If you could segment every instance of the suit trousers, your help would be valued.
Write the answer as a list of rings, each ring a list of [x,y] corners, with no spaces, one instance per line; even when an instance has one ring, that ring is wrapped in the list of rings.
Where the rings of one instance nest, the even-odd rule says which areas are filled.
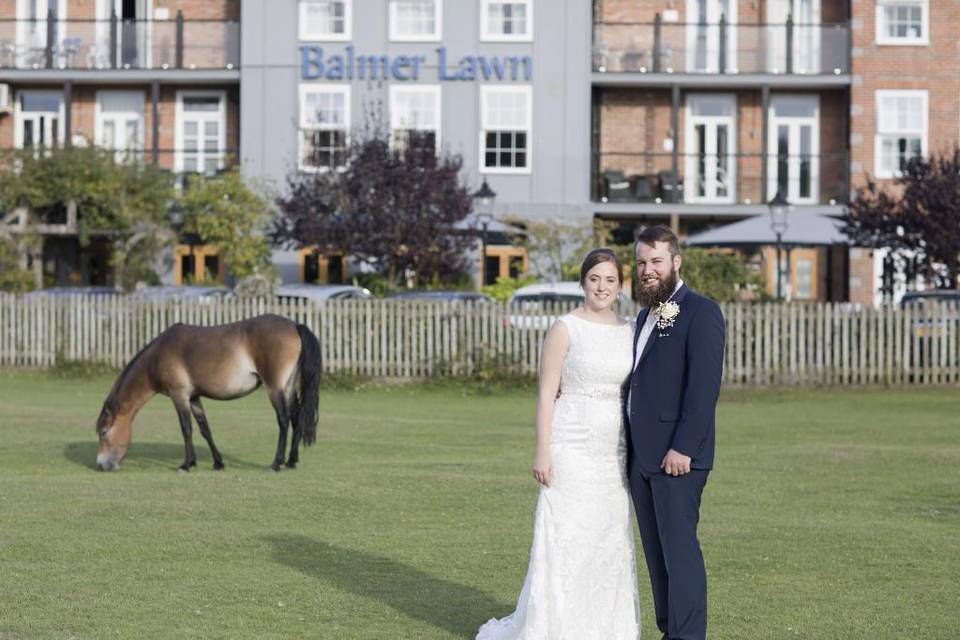
[[[707,480],[708,470],[693,469],[687,474],[675,477],[663,473],[648,474],[636,469],[630,479],[631,491],[652,587],[657,626],[667,640],[705,640],[707,621],[707,582],[704,561],[697,535],[701,497]]]

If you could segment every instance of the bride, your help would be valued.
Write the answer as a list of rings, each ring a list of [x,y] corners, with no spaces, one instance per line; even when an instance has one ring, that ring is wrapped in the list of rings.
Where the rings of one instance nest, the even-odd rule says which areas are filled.
[[[640,634],[640,615],[629,491],[625,476],[626,446],[621,399],[622,386],[630,372],[634,323],[620,319],[613,310],[622,282],[622,268],[614,253],[607,248],[590,251],[582,264],[580,282],[585,294],[585,305],[558,319],[546,335],[541,362],[536,423],[537,443],[532,473],[541,485],[534,518],[534,534],[527,575],[515,611],[505,619],[492,619],[481,627],[475,640],[636,640]]]

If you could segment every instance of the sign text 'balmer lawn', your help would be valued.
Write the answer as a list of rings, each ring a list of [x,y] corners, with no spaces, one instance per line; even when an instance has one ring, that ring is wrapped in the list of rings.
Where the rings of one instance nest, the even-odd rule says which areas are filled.
[[[427,64],[427,57],[418,55],[381,56],[357,55],[353,46],[347,46],[344,53],[325,56],[323,48],[316,45],[302,45],[301,50],[302,80],[380,80],[419,81],[421,69]],[[436,65],[440,81],[509,80],[515,81],[519,80],[528,81],[532,79],[532,58],[528,56],[463,56],[452,69],[449,65],[446,47],[436,48]]]

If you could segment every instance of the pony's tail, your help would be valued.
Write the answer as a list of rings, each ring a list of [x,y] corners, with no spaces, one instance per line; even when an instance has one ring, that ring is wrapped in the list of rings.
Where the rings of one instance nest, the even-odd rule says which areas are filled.
[[[312,445],[316,439],[318,416],[319,393],[322,365],[320,344],[314,333],[306,326],[298,323],[297,328],[301,342],[301,352],[298,360],[299,376],[299,394],[296,405],[296,425],[302,432],[303,441],[305,445]]]

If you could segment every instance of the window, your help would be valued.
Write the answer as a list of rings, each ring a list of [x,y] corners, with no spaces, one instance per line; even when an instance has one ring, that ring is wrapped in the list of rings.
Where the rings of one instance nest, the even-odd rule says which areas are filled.
[[[796,298],[810,300],[813,296],[813,284],[814,262],[811,257],[802,256],[797,258],[795,265],[796,273],[795,272],[796,282]]]
[[[311,41],[348,41],[351,37],[352,0],[301,0],[299,7],[299,34],[300,40]]]
[[[223,156],[225,144],[225,92],[180,91],[177,95],[176,113],[175,168],[176,173],[198,173],[211,176],[223,167]]]
[[[878,44],[897,45],[927,45],[929,29],[929,8],[927,0],[878,0],[876,7],[876,39]]]
[[[442,31],[442,0],[390,0],[390,39],[396,41],[440,41]]]
[[[53,147],[61,145],[64,139],[63,100],[61,91],[39,90],[20,91],[16,105],[15,147],[20,148]]]
[[[101,148],[117,150],[115,156],[118,161],[141,159],[139,153],[144,147],[143,131],[144,93],[139,91],[98,91],[97,96],[95,123],[95,144]]]
[[[533,0],[482,0],[481,7],[481,41],[531,41],[533,36]]]
[[[350,122],[350,87],[345,85],[336,86],[311,84],[301,85],[300,96],[300,140],[299,163],[301,170],[325,170],[346,166],[346,145]]]
[[[391,85],[390,90],[390,116],[392,141],[395,149],[401,150],[411,146],[434,155],[439,151],[441,108],[441,91],[439,85],[407,86]]]
[[[875,170],[878,178],[893,178],[901,172],[911,158],[927,154],[927,115],[928,95],[926,90],[918,91],[876,91],[877,111],[877,131],[875,147]]]
[[[482,173],[530,173],[530,151],[532,100],[532,91],[529,85],[523,86],[481,86],[481,138],[480,142],[481,156],[480,164]]]

